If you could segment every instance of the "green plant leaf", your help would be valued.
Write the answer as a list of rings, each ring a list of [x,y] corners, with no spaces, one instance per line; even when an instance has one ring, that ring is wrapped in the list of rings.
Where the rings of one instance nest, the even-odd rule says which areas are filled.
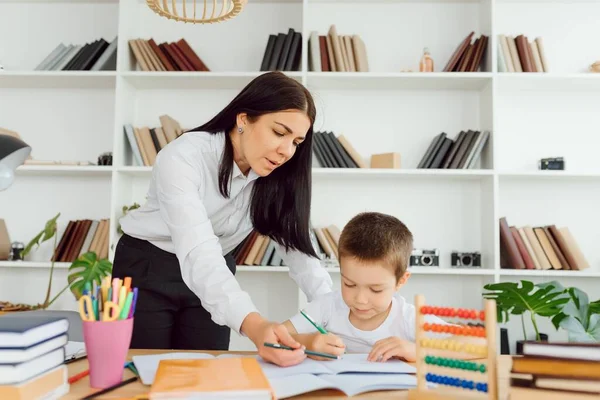
[[[589,310],[590,314],[600,314],[600,300],[596,300],[596,301],[589,303]]]
[[[590,317],[589,323],[589,327],[588,331],[591,336],[597,341],[595,342],[600,342],[600,314],[595,314]]]
[[[56,216],[46,222],[44,229],[37,234],[34,238],[30,240],[21,253],[23,257],[29,254],[33,248],[35,246],[39,247],[40,244],[52,238],[55,234],[57,230],[57,220],[61,214],[59,212]]]
[[[488,284],[483,287],[491,292],[483,293],[484,298],[495,299],[498,308],[502,311],[502,315],[506,314],[506,321],[508,314],[515,315],[520,315],[527,311],[541,316],[552,317],[561,312],[561,305],[569,301],[568,297],[562,295],[562,292],[552,285],[546,284],[539,286],[535,285],[530,281],[520,280],[521,285],[514,282],[505,282]]]
[[[572,316],[568,316],[561,321],[560,327],[568,332],[569,341],[573,342],[588,343],[600,342],[600,316],[598,315],[593,316],[598,318],[593,319],[594,324],[592,330],[586,330],[578,319]]]
[[[77,260],[73,262],[69,268],[68,282],[71,291],[78,301],[81,296],[87,282],[91,285],[94,281],[100,286],[103,276],[109,276],[112,271],[112,263],[106,259],[98,260],[95,252],[87,252],[80,256]]]

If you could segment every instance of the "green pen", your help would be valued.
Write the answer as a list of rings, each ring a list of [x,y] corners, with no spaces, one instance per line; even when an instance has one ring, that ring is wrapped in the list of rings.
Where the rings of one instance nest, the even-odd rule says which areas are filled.
[[[300,312],[316,329],[322,334],[327,334],[328,332],[322,327],[318,324],[307,314],[306,314],[304,310],[300,310]]]
[[[307,350],[305,348],[304,352],[305,354],[323,357],[326,358],[335,359],[339,359],[342,357],[327,353],[324,353]],[[291,350],[293,351],[294,349],[288,346],[283,345],[274,343],[265,342],[264,345],[267,347],[275,348],[276,349]]]

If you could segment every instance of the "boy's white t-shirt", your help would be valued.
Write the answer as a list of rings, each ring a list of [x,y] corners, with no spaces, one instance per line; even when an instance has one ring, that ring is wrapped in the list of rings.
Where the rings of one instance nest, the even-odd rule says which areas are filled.
[[[370,331],[361,330],[353,326],[349,319],[350,310],[343,300],[341,292],[337,290],[323,295],[308,304],[304,310],[311,318],[328,331],[340,337],[345,342],[347,353],[369,353],[373,345],[378,341],[393,336],[415,343],[416,317],[414,305],[410,304],[400,294],[395,294],[392,300],[391,309],[385,321],[374,330]],[[319,332],[304,316],[299,313],[289,319],[299,334]],[[443,319],[433,315],[424,315],[424,320],[431,323],[448,324]]]

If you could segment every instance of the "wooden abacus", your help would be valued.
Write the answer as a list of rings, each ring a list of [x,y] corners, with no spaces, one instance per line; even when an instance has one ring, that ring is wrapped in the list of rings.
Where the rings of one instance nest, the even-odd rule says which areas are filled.
[[[417,388],[409,390],[409,399],[489,399],[498,400],[497,379],[496,336],[496,304],[494,300],[485,299],[485,310],[480,310],[445,307],[427,306],[423,295],[415,295],[416,321],[416,352]],[[455,341],[448,339],[427,338],[427,332],[482,338],[483,345]],[[441,318],[448,317],[454,319],[447,325],[424,322],[424,315],[436,315]],[[484,327],[456,324],[456,320],[467,320],[484,322]],[[469,355],[474,361],[466,360],[464,355]],[[436,384],[436,387],[429,387],[428,382]]]

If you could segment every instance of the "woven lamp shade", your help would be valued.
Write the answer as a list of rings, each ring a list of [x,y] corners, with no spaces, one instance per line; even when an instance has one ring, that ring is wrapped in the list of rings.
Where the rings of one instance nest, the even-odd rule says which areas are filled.
[[[177,4],[177,0],[146,0],[147,5],[156,13],[167,18],[188,23],[199,24],[219,23],[235,17],[240,14],[248,0],[181,0],[181,4]]]

